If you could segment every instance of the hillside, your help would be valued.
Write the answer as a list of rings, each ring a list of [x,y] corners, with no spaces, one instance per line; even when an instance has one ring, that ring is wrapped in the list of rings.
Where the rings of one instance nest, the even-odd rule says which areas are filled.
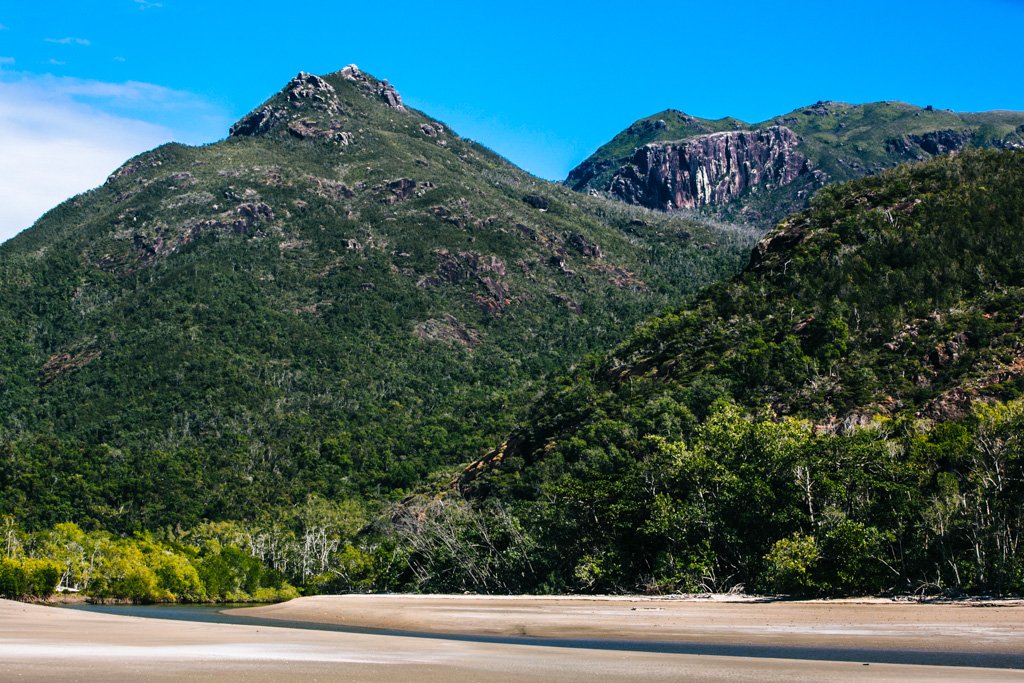
[[[124,163],[103,186],[62,203],[0,250],[0,514],[13,514],[30,528],[67,520],[123,531],[250,517],[318,496],[375,500],[411,488],[432,472],[478,454],[514,425],[542,378],[623,337],[639,319],[738,269],[753,239],[741,231],[709,227],[578,195],[535,178],[403,103],[392,85],[350,67],[322,78],[303,73],[234,126],[228,139],[202,148],[168,144]]]
[[[855,179],[910,161],[922,160],[966,148],[1021,148],[1024,144],[1024,112],[957,113],[895,102],[880,102],[858,105],[835,102],[820,102],[754,125],[732,118],[705,120],[670,109],[633,123],[569,173],[566,184],[575,190],[606,195],[625,202],[660,210],[691,209],[768,228],[791,212],[806,208],[807,198],[823,185]]]
[[[899,168],[818,192],[808,211],[790,216],[757,245],[743,274],[706,290],[695,302],[652,319],[612,351],[551,386],[519,428],[497,449],[465,471],[457,483],[473,513],[453,504],[504,541],[475,566],[494,566],[532,590],[653,591],[750,589],[807,594],[961,591],[1019,593],[1024,591],[1024,557],[1019,553],[1024,526],[1024,352],[1024,258],[1014,246],[1024,238],[1024,151],[972,151]],[[435,549],[424,544],[421,575],[434,576]],[[475,576],[457,573],[457,579],[472,585]],[[536,549],[524,564],[524,546]]]

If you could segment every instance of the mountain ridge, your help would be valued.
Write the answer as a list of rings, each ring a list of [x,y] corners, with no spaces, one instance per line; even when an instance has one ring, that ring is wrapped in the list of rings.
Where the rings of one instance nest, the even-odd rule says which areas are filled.
[[[903,163],[971,147],[1018,148],[1024,146],[1024,113],[1001,110],[975,113],[957,113],[892,101],[859,104],[823,101],[753,124],[730,117],[715,120],[699,119],[672,108],[634,122],[571,171],[564,183],[576,191],[591,192],[656,209],[671,210],[694,208],[691,176],[703,171],[712,184],[735,184],[743,169],[730,167],[728,156],[702,154],[686,156],[676,163],[650,164],[649,153],[676,154],[685,142],[692,144],[714,134],[747,132],[782,127],[792,132],[798,140],[784,148],[807,158],[807,172],[778,185],[759,189],[757,184],[742,184],[742,195],[705,205],[706,213],[767,228],[791,212],[805,207],[807,198],[825,184],[855,179]],[[755,173],[768,167],[753,165]]]

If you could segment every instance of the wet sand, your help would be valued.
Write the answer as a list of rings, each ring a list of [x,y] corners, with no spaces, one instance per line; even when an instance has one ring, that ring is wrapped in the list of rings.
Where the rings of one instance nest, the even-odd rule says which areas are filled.
[[[933,681],[937,680],[1024,681],[1024,670],[822,661],[764,657],[712,656],[497,643],[163,620],[90,613],[0,600],[0,679],[82,681],[135,680],[222,680],[229,681],[314,680],[454,682],[489,680],[513,681],[698,680],[721,681]],[[389,628],[434,629],[466,633],[476,628],[515,634],[523,628],[569,637],[602,635],[645,640],[653,636],[692,637],[701,632],[714,639],[766,637],[777,626],[786,628],[771,638],[875,638],[878,644],[956,639],[959,648],[1024,651],[1021,628],[1024,608],[891,605],[906,610],[902,619],[886,606],[807,603],[748,604],[676,601],[394,596],[349,596],[302,599],[281,605],[244,610],[246,614],[296,620],[330,620]],[[900,634],[923,629],[912,641]],[[884,633],[871,635],[876,626],[887,629]]]
[[[276,619],[438,633],[561,638],[708,643],[742,645],[898,650],[933,652],[963,651],[1021,653],[1020,664],[1024,668],[1024,602],[965,602],[930,604],[884,600],[770,601],[739,597],[700,599],[629,597],[576,597],[349,595],[307,597],[275,605],[233,611],[240,614]]]

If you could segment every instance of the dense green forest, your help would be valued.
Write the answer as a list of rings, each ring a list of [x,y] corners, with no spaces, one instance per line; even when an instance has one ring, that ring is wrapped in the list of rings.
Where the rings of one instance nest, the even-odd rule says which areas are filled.
[[[515,425],[549,374],[562,372],[586,354],[620,340],[643,318],[738,270],[756,235],[742,228],[703,225],[584,196],[532,177],[437,121],[404,106],[393,88],[353,68],[321,78],[303,73],[235,126],[229,139],[204,147],[167,145],[126,162],[103,186],[56,207],[31,228],[0,247],[0,514],[15,514],[26,529],[39,530],[67,521],[124,534],[170,526],[190,529],[207,520],[248,519],[305,504],[309,497],[374,501],[399,498],[426,478],[484,453]]]
[[[119,541],[98,530],[86,536],[94,548],[131,547],[135,561],[158,577],[141,599],[238,599],[261,590],[289,591],[287,581],[309,592],[395,589],[486,592],[635,591],[653,592],[747,590],[806,595],[876,593],[1020,593],[1024,588],[1020,539],[1024,523],[1024,400],[1019,397],[1022,259],[1009,245],[1024,231],[1024,153],[966,153],[823,191],[808,213],[793,216],[760,243],[743,275],[709,289],[693,304],[653,318],[607,356],[596,355],[554,384],[502,446],[461,473],[455,491],[444,477],[402,501],[311,498],[243,520],[162,529]],[[59,540],[83,533],[65,524],[28,534],[9,521],[6,571],[47,572],[47,561],[68,577]],[[202,568],[227,551],[259,563],[271,583],[242,585],[237,578],[210,585]],[[172,589],[153,565],[158,548],[195,568],[206,594]],[[36,443],[36,453],[59,472],[61,445]],[[165,489],[153,487],[138,499],[169,504]],[[43,502],[55,517],[76,515],[56,499]],[[101,598],[110,579],[84,588]],[[146,478],[112,477],[143,487]],[[96,484],[82,479],[83,494]],[[56,473],[52,482],[75,481]]]
[[[1015,246],[1024,235],[1024,152],[973,152],[908,167],[819,192],[808,212],[792,216],[761,242],[742,276],[708,289],[697,302],[644,323],[626,342],[554,385],[505,444],[465,471],[460,484],[473,509],[486,517],[489,506],[501,504],[519,534],[540,551],[501,575],[526,577],[526,587],[548,590],[719,590],[742,584],[749,589],[803,593],[935,591],[1019,593],[1024,589],[1024,452],[1022,443],[1024,260]],[[430,546],[422,556],[429,566],[440,550]]]

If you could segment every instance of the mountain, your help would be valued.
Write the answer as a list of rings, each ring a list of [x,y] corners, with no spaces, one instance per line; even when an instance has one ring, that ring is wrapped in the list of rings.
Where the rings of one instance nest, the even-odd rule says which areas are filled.
[[[738,269],[754,238],[740,230],[703,225],[584,196],[535,178],[405,104],[394,87],[353,67],[322,77],[303,73],[232,127],[229,138],[200,148],[171,143],[127,161],[101,187],[64,202],[0,248],[0,514],[14,514],[30,527],[71,520],[117,531],[193,525],[198,521],[248,518],[310,497],[375,499],[408,489],[433,472],[479,454],[515,424],[542,378],[625,336],[636,321]]]
[[[1019,593],[1024,589],[1024,439],[1024,256],[1016,247],[1024,238],[1024,151],[964,151],[821,190],[811,200],[809,210],[788,217],[758,244],[742,274],[707,289],[694,302],[645,322],[623,343],[550,387],[523,422],[501,446],[465,470],[456,484],[481,525],[497,526],[509,538],[494,556],[503,576],[523,576],[516,589],[618,591],[728,590],[742,584],[749,590],[810,594],[902,592]],[[526,563],[520,559],[523,545],[534,549]]]
[[[821,102],[754,125],[730,118],[707,121],[672,109],[635,122],[571,171],[565,183],[575,190],[609,196],[631,204],[662,210],[693,209],[768,229],[788,214],[806,207],[807,199],[821,186],[871,175],[899,164],[970,148],[1024,148],[1024,112],[957,113],[895,102],[881,102],[857,105],[834,102]]]

